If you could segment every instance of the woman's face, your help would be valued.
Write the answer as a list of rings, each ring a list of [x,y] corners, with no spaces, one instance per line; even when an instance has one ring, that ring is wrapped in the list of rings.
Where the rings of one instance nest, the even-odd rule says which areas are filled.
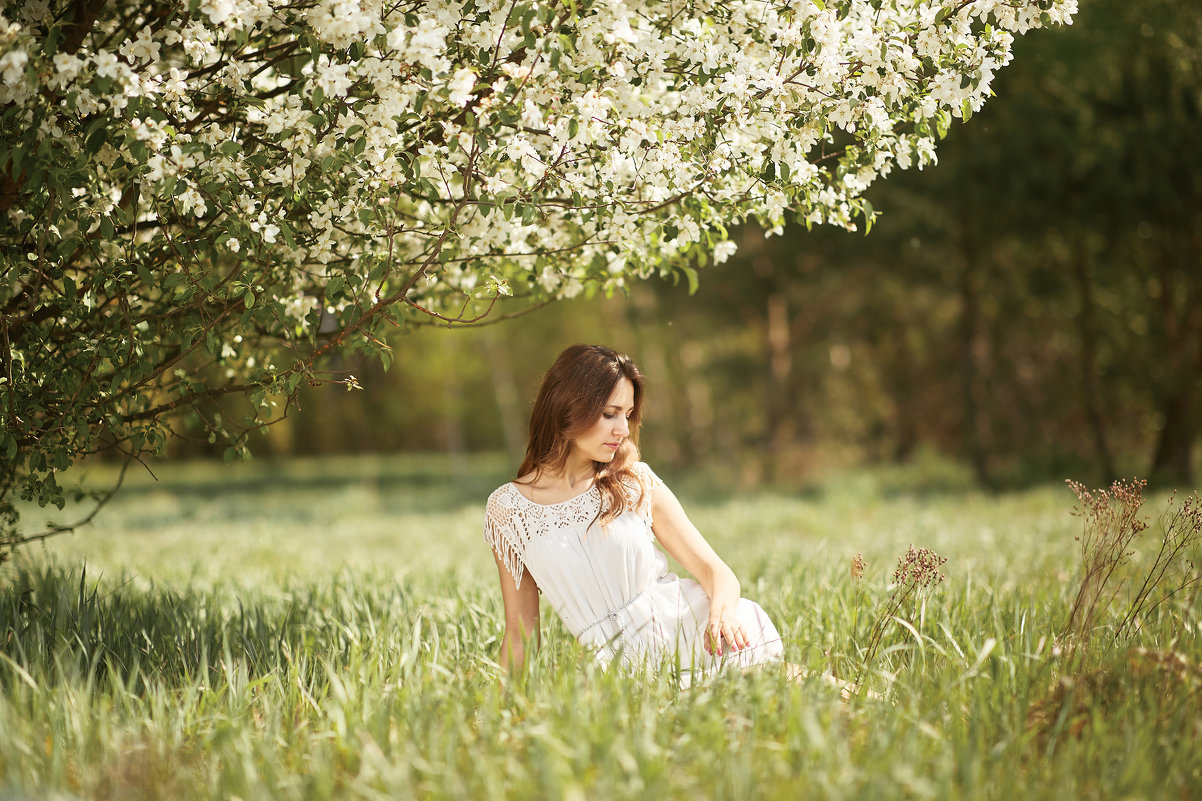
[[[586,432],[572,441],[572,456],[599,462],[607,462],[612,461],[620,445],[630,435],[629,418],[634,412],[634,388],[632,382],[622,377],[617,383],[596,423]]]

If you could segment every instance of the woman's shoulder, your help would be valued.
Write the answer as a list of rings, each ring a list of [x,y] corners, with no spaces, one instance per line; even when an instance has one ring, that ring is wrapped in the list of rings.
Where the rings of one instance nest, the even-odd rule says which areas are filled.
[[[489,494],[486,505],[488,509],[503,508],[508,508],[512,506],[515,500],[514,496],[519,493],[512,480],[498,487]]]
[[[630,465],[627,469],[630,475],[634,477],[644,489],[650,489],[663,482],[647,463],[643,461],[637,461]]]

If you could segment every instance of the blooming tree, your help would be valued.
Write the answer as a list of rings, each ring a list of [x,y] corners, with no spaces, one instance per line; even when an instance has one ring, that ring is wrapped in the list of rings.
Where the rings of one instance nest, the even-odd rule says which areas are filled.
[[[1077,0],[566,0],[192,0],[188,2],[8,1],[0,18],[0,238],[3,242],[0,343],[0,511],[8,542],[18,541],[13,496],[63,506],[56,474],[90,451],[115,447],[134,457],[160,448],[182,414],[234,454],[245,449],[246,432],[282,413],[303,383],[342,379],[320,371],[322,356],[342,347],[389,355],[381,329],[430,322],[466,324],[504,312],[505,295],[539,301],[619,288],[632,279],[678,271],[694,282],[696,265],[730,256],[727,226],[750,219],[777,232],[789,216],[809,224],[871,225],[874,212],[861,193],[893,168],[928,165],[948,124],[981,108],[996,70],[1008,63],[1013,33],[1070,20]],[[231,415],[228,396],[247,397],[247,417]]]

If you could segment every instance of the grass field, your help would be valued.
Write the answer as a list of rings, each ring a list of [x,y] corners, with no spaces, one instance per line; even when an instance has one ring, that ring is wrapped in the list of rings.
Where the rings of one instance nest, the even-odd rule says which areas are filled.
[[[1195,595],[1181,594],[1157,607],[1130,638],[1114,638],[1114,614],[1104,613],[1087,650],[1066,652],[1056,640],[1081,579],[1074,497],[1061,485],[996,496],[972,491],[957,470],[938,464],[836,475],[797,494],[724,492],[666,473],[691,515],[785,635],[787,657],[812,669],[854,677],[864,664],[866,636],[887,597],[897,556],[912,542],[946,555],[946,581],[890,622],[864,683],[887,698],[844,701],[817,679],[790,684],[779,670],[723,676],[682,691],[664,676],[599,672],[544,606],[543,648],[525,677],[501,681],[494,662],[502,621],[495,566],[479,535],[484,497],[507,476],[501,460],[393,459],[165,466],[156,482],[139,473],[85,531],[30,548],[0,568],[0,799],[616,798],[945,799],[1202,799],[1202,614]],[[1154,524],[1138,547],[1132,564],[1147,565],[1160,537]],[[856,552],[868,562],[862,580],[848,572]],[[98,467],[90,481],[111,478]]]

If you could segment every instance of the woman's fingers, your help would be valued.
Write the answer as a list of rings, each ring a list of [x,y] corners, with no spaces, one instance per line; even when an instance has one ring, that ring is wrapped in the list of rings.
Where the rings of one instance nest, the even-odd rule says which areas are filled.
[[[737,621],[732,621],[724,632],[724,636],[726,640],[736,651],[744,649],[748,646],[749,640],[742,624]]]
[[[731,650],[739,651],[749,647],[751,642],[743,625],[736,620],[715,617],[710,620],[706,637],[705,648],[710,655],[724,655],[727,645]]]
[[[722,641],[721,620],[717,618],[713,618],[710,622],[706,647],[707,652],[713,655],[722,655]]]
[[[736,646],[740,651],[750,646],[750,640],[745,629],[741,623],[735,625],[735,640]]]

